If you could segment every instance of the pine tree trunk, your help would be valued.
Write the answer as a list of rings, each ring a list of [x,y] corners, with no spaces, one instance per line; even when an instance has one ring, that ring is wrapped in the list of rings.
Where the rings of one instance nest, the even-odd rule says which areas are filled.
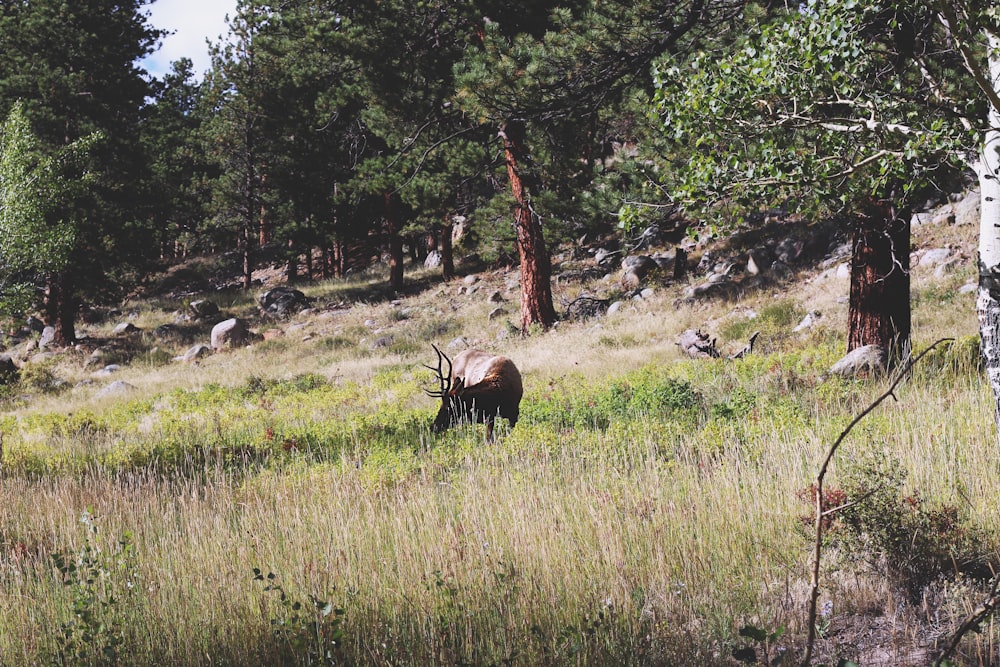
[[[67,346],[76,342],[75,330],[76,304],[69,278],[63,273],[49,275],[45,301],[45,307],[47,319],[55,329],[54,343],[58,346]]]
[[[295,249],[295,242],[290,238],[287,244],[289,251],[289,256],[286,268],[286,284],[292,284],[298,281],[298,271],[299,257]]]
[[[253,247],[255,238],[252,221],[248,215],[244,220],[241,236],[242,255],[243,289],[250,290],[252,286],[252,276],[254,268],[254,252]]]
[[[981,213],[979,247],[979,284],[977,307],[981,338],[981,345],[986,371],[995,399],[995,416],[998,438],[1000,442],[1000,181],[997,176],[1000,172],[1000,128],[1000,109],[991,106],[987,122],[982,151],[977,168],[981,190]],[[1000,36],[987,34],[990,79],[996,89],[1000,80]]]
[[[263,193],[267,185],[267,173],[265,171],[261,173],[260,182],[261,198],[259,222],[258,245],[263,247],[270,243],[272,235],[270,221],[267,214],[267,207],[263,200]]]
[[[442,268],[443,278],[447,281],[455,278],[455,269],[452,238],[453,230],[453,223],[450,215],[446,215],[444,223],[441,230],[440,241]]]
[[[398,217],[398,209],[394,194],[386,193],[384,197],[385,207],[385,217],[387,229],[389,248],[390,287],[397,291],[402,289],[404,276],[403,269],[404,254],[402,238],[399,232],[401,226]]]
[[[511,189],[515,202],[514,219],[520,263],[521,303],[521,332],[527,333],[531,325],[539,325],[544,329],[550,328],[556,319],[551,290],[551,265],[545,244],[539,217],[531,208],[530,193],[526,188],[525,175],[522,171],[522,165],[527,155],[525,144],[525,128],[523,123],[511,121],[502,126],[499,133],[504,142],[505,158]]]
[[[867,345],[878,345],[886,351],[888,365],[893,366],[908,353],[911,328],[909,259],[910,229],[908,212],[898,210],[889,199],[870,202],[855,224],[852,248],[848,351]]]

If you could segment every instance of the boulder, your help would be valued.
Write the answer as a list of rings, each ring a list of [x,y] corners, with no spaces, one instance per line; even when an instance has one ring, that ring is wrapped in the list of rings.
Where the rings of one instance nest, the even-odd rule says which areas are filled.
[[[821,313],[818,311],[809,311],[794,329],[791,332],[796,333],[807,330],[813,327],[817,320],[821,317]]]
[[[40,350],[54,343],[56,333],[55,328],[51,326],[45,326],[38,341],[38,346]]]
[[[635,255],[626,257],[622,262],[622,266],[623,272],[621,280],[622,285],[629,289],[635,289],[639,287],[644,279],[654,270],[659,268],[659,264],[651,257],[647,255]]]
[[[442,258],[440,252],[436,250],[431,250],[428,254],[424,261],[424,267],[428,269],[432,269],[440,267],[442,263]]]
[[[947,248],[934,248],[924,252],[920,258],[919,262],[919,266],[924,267],[932,267],[937,266],[947,261],[952,255],[952,251]]]
[[[610,301],[606,299],[601,299],[585,295],[577,298],[567,306],[566,315],[566,319],[573,321],[579,321],[599,316],[610,309]]]
[[[259,297],[258,303],[261,313],[268,316],[280,318],[286,318],[299,311],[311,305],[311,300],[301,291],[290,287],[280,286],[267,291]]]
[[[96,393],[95,396],[99,398],[130,393],[137,389],[135,386],[127,382],[119,380],[111,383]]]
[[[141,330],[130,322],[122,322],[115,326],[112,332],[112,336],[125,336],[137,333]]]
[[[239,347],[245,345],[249,340],[249,331],[246,322],[239,318],[230,318],[219,323],[214,326],[211,332],[211,346],[213,350],[218,351],[228,347]]]
[[[886,350],[879,345],[867,345],[854,349],[837,362],[830,369],[829,373],[848,377],[884,371],[886,366]]]
[[[719,358],[721,355],[716,346],[716,340],[710,338],[705,334],[699,330],[687,329],[678,338],[677,343],[688,356],[695,358]]]
[[[186,363],[191,363],[211,354],[212,350],[207,346],[198,344],[188,349],[185,354],[177,359]]]
[[[189,305],[192,314],[195,319],[204,319],[218,315],[220,311],[218,306],[212,301],[203,299],[192,301]]]

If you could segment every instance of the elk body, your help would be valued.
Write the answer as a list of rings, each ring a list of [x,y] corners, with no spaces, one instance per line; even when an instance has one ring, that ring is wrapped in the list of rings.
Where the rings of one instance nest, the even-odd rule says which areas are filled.
[[[441,406],[431,428],[436,434],[464,421],[486,424],[486,440],[492,443],[494,423],[498,416],[508,420],[512,428],[516,424],[519,414],[519,406],[523,391],[521,375],[513,362],[508,358],[473,349],[463,351],[452,361],[436,347],[432,345],[438,356],[438,367],[426,366],[437,373],[439,388],[435,390],[425,390],[428,395],[441,399]]]

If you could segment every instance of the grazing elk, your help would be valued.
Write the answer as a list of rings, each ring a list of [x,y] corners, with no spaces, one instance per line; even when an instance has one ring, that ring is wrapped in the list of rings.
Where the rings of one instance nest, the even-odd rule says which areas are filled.
[[[519,406],[523,391],[521,375],[515,365],[509,358],[474,349],[462,351],[453,361],[432,344],[438,356],[438,367],[425,366],[437,374],[439,389],[425,391],[428,395],[443,400],[432,427],[433,432],[439,433],[464,420],[485,423],[487,442],[493,442],[493,427],[497,416],[507,419],[512,427],[516,424],[519,414]],[[449,370],[443,370],[446,362]]]

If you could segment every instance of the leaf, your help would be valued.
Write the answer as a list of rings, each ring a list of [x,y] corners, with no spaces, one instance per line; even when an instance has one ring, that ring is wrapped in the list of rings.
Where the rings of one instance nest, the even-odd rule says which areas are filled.
[[[766,642],[768,636],[766,631],[755,626],[747,625],[739,630],[739,636],[748,638],[760,643]]]

